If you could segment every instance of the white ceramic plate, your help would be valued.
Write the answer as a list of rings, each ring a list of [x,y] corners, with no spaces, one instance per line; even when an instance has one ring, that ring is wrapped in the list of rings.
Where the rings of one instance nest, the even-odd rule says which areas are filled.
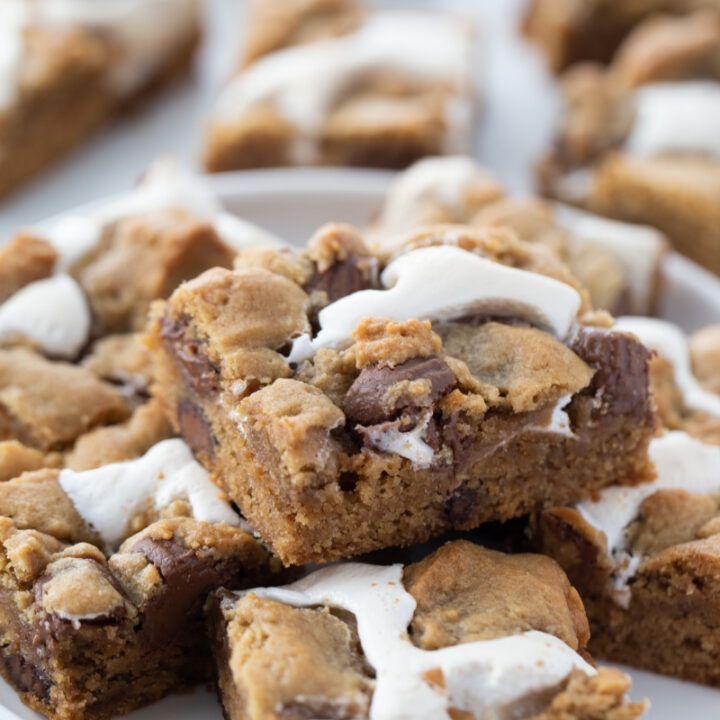
[[[303,244],[315,229],[329,220],[340,220],[363,226],[378,212],[392,174],[382,172],[335,169],[331,170],[267,170],[216,176],[210,180],[228,209],[296,244]],[[660,314],[691,330],[705,323],[720,320],[720,280],[673,253],[666,260],[663,270],[664,293],[660,305]],[[640,671],[629,670],[634,680],[633,699],[650,698],[653,706],[649,716],[654,720],[675,720],[684,714],[694,718],[720,718],[720,690],[706,688]],[[214,695],[199,687],[193,694],[172,697],[128,716],[133,720],[220,720],[222,715]],[[23,706],[11,688],[0,679],[0,720],[29,720],[39,717]]]

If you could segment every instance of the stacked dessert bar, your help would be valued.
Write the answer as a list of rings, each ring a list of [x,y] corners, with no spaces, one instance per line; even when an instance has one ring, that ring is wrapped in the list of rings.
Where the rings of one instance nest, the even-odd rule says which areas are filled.
[[[717,393],[720,370],[720,338],[717,325],[701,331],[687,342],[679,329],[665,322],[644,318],[622,318],[617,325],[640,338],[657,353],[652,362],[653,393],[667,433],[651,441],[650,452],[658,475],[653,481],[630,488],[607,488],[591,500],[537,514],[533,525],[532,542],[535,548],[557,559],[581,593],[590,617],[592,632],[591,648],[603,657],[706,684],[719,685],[720,639],[715,614],[718,593],[717,580],[720,563],[720,474],[720,397]]]
[[[555,560],[535,555],[508,555],[467,540],[401,551],[406,561],[389,565],[389,554],[361,563],[360,553],[419,543],[430,536],[578,502],[618,483],[636,485],[654,474],[647,448],[658,427],[650,399],[650,351],[597,310],[558,252],[499,223],[435,225],[384,234],[377,225],[367,235],[337,222],[321,228],[300,252],[224,211],[201,180],[161,161],[131,193],[22,231],[1,250],[0,268],[0,670],[26,704],[53,719],[110,718],[217,675],[224,712],[231,718],[467,718],[500,715],[547,720],[639,717],[646,707],[627,700],[628,678],[617,670],[596,669],[587,651],[588,623],[580,598]],[[347,560],[312,572],[303,564]]]
[[[719,9],[716,0],[608,0],[531,0],[525,15],[523,29],[524,33],[541,48],[551,69],[558,72],[577,62],[588,61],[608,62],[627,35],[639,24],[649,17],[659,14],[683,15],[699,9]]]

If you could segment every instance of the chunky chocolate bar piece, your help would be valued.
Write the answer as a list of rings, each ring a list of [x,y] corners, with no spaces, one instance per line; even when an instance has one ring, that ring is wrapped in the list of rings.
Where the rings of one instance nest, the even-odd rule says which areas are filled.
[[[404,248],[378,275],[371,269],[385,261],[372,257],[353,228],[333,224],[319,231],[302,254],[264,250],[240,253],[234,271],[214,269],[179,287],[167,302],[157,304],[148,337],[156,359],[156,395],[165,405],[177,430],[275,553],[287,564],[325,561],[398,544],[411,544],[452,527],[469,529],[485,521],[509,519],[561,498],[578,500],[607,485],[644,479],[648,468],[647,445],[656,428],[648,393],[648,352],[634,337],[608,329],[606,315],[577,316],[583,301],[566,267],[538,247],[520,242],[512,232],[441,226],[407,236]],[[348,264],[366,268],[332,303],[325,289],[317,290],[319,273],[348,278]]]
[[[439,718],[511,717],[538,720],[629,720],[643,714],[644,704],[627,701],[628,678],[615,669],[594,670],[585,649],[588,633],[586,618],[577,594],[555,562],[538,555],[505,555],[459,540],[446,545],[422,561],[405,567],[347,563],[322,569],[293,584],[280,588],[257,588],[243,593],[217,592],[209,605],[220,696],[227,720],[263,720],[268,717],[347,720],[351,718],[435,720]]]

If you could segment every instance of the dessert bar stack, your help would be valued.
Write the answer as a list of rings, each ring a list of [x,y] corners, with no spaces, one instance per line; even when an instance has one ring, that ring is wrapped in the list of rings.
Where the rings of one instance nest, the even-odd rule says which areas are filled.
[[[366,233],[339,223],[326,224],[301,251],[225,212],[202,180],[163,160],[129,193],[22,231],[2,249],[0,324],[0,594],[1,672],[27,705],[51,718],[109,718],[216,676],[227,717],[474,717],[499,712],[525,718],[635,718],[646,706],[628,701],[629,678],[616,670],[596,670],[587,651],[588,624],[581,600],[554,559],[488,550],[471,538],[424,551],[418,548],[364,562],[359,554],[415,544],[442,533],[581,501],[615,483],[637,484],[653,475],[647,448],[658,426],[650,396],[650,351],[597,310],[559,252],[500,223],[393,225],[380,220]]]

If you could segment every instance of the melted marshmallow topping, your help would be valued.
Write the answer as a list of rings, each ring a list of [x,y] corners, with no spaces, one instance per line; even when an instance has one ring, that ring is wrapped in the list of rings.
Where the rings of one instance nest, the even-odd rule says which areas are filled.
[[[720,82],[704,81],[649,84],[635,91],[636,116],[632,130],[624,146],[629,153],[644,156],[650,156],[665,153],[695,153],[720,158]]]
[[[84,28],[102,32],[113,42],[118,52],[108,78],[111,89],[121,97],[130,95],[143,87],[162,66],[173,52],[191,39],[197,29],[199,20],[198,0],[31,0],[3,0],[0,4],[0,109],[12,104],[17,96],[17,79],[24,52],[23,31],[33,25],[60,28]]]
[[[435,452],[431,446],[427,444],[426,439],[428,425],[432,417],[432,413],[428,413],[411,431],[401,431],[394,427],[372,426],[365,431],[370,444],[380,451],[394,453],[412,461],[414,465],[421,468],[431,466]]]
[[[588,523],[605,534],[607,541],[607,553],[617,564],[619,569],[614,578],[614,597],[620,605],[627,607],[630,597],[627,582],[634,574],[643,558],[632,554],[627,547],[626,529],[637,518],[643,501],[659,490],[682,489],[690,493],[711,494],[720,493],[720,447],[703,443],[680,431],[672,431],[652,440],[649,447],[649,455],[655,466],[657,477],[654,481],[633,486],[616,486],[603,490],[596,500],[589,500],[579,503],[576,508]]]
[[[704,389],[692,373],[687,339],[682,331],[672,323],[658,319],[642,317],[620,317],[616,322],[613,329],[634,334],[642,343],[662,356],[672,364],[675,383],[681,392],[685,403],[690,408],[720,417],[720,396]]]
[[[61,274],[31,283],[16,292],[0,306],[0,342],[20,337],[25,338],[46,355],[66,359],[75,359],[88,340],[91,324],[91,315],[85,295],[79,285],[68,275]]]
[[[108,548],[114,549],[126,538],[132,518],[149,509],[160,510],[176,500],[186,500],[190,505],[194,519],[211,523],[225,523],[236,526],[244,525],[242,519],[235,513],[217,486],[210,481],[207,471],[196,461],[188,446],[181,439],[169,439],[156,444],[144,455],[138,459],[108,464],[95,469],[78,472],[68,469],[61,470],[59,483],[81,516],[98,532]]]
[[[471,44],[466,25],[459,19],[428,12],[382,10],[371,13],[358,30],[345,36],[280,50],[260,59],[229,83],[221,95],[214,110],[217,122],[234,122],[253,106],[269,103],[298,129],[300,136],[293,149],[294,161],[309,164],[317,159],[317,143],[331,109],[356,78],[375,70],[398,70],[418,78],[446,79],[466,95],[470,93]],[[446,104],[446,142],[448,149],[455,143],[466,147],[471,123],[469,103],[457,99]]]
[[[380,276],[385,290],[363,290],[347,296],[325,307],[317,316],[321,330],[313,340],[304,334],[294,341],[289,362],[299,362],[308,359],[321,347],[337,347],[348,341],[359,321],[366,317],[381,317],[399,321],[416,318],[437,321],[446,321],[477,313],[521,318],[548,330],[561,339],[566,337],[580,307],[581,297],[572,287],[547,276],[506,266],[453,246],[438,246],[418,249],[400,256],[387,266]]]
[[[540,710],[532,700],[534,694],[557,687],[574,669],[592,675],[596,671],[567,645],[553,635],[536,631],[490,640],[465,643],[432,651],[420,649],[409,638],[407,630],[416,608],[416,600],[402,587],[402,565],[380,566],[349,562],[321,569],[293,584],[282,588],[265,588],[251,590],[256,596],[299,607],[322,605],[347,610],[356,616],[359,639],[365,656],[376,672],[376,685],[370,708],[370,720],[433,720],[448,717],[448,710],[464,711],[478,718],[516,717],[519,709],[528,715]],[[439,667],[445,680],[445,687],[428,683],[423,676]]]

